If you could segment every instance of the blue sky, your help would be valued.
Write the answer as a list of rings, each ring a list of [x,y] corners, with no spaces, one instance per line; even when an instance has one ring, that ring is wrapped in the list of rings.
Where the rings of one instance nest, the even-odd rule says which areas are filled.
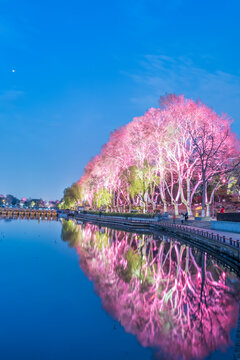
[[[195,99],[199,98],[220,113],[226,113],[234,119],[233,129],[240,135],[240,28],[239,21],[240,3],[236,0],[223,1],[153,0],[90,1],[74,0],[63,1],[47,0],[38,1],[0,0],[0,104],[1,160],[0,194],[12,193],[19,197],[41,197],[45,199],[60,199],[64,188],[80,178],[86,164],[100,149],[107,140],[111,131],[128,122],[135,116],[142,115],[147,108],[158,105],[158,98],[163,94],[173,92]]]

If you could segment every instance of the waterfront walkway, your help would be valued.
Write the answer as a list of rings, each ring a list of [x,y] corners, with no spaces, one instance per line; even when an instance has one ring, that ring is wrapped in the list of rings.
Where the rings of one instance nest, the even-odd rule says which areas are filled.
[[[213,230],[206,228],[207,231],[212,233],[215,234],[220,234],[218,235],[222,237],[225,236],[227,238],[232,238],[232,239],[240,242],[240,233],[230,232],[223,231],[217,230]],[[192,228],[199,228],[196,226],[189,226]]]
[[[173,225],[181,226],[182,230],[189,231],[193,230],[193,232],[198,230],[201,231],[201,230],[209,234],[209,236],[213,237],[214,238],[223,238],[225,237],[227,243],[230,243],[230,239],[232,239],[233,244],[235,241],[238,248],[237,243],[239,242],[240,244],[240,233],[233,232],[229,232],[220,230],[211,229],[210,226],[210,221],[202,221],[204,222],[196,221],[190,221],[192,220],[183,223],[182,225],[180,221],[177,222],[172,220],[167,220],[163,222],[161,221],[157,223],[160,225],[164,223],[166,227],[167,226],[175,226]]]
[[[172,221],[167,221],[158,222],[159,227],[168,231],[174,234],[179,235],[186,239],[190,240],[196,244],[201,244],[201,246],[207,250],[211,248],[211,250],[220,256],[226,256],[232,258],[239,271],[240,261],[240,238],[239,234],[235,233],[230,233],[222,231],[214,230],[207,228],[199,227],[186,224],[177,224]]]

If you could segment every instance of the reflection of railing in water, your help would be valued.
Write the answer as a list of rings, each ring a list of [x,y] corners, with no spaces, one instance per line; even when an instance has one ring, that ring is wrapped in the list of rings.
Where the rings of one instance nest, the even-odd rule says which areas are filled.
[[[51,219],[55,220],[57,218],[57,214],[56,210],[48,210],[42,209],[44,210],[36,209],[18,209],[4,208],[0,208],[0,217],[8,218],[12,218],[16,219],[19,218],[24,219],[22,218],[33,219]]]
[[[217,349],[229,346],[231,328],[236,326],[239,296],[239,282],[233,274],[227,273],[225,269],[203,253],[195,251],[188,246],[163,235],[160,242],[156,242],[153,235],[142,235],[100,227],[92,224],[77,225],[70,221],[63,221],[62,239],[68,241],[70,246],[75,247],[80,257],[80,265],[95,285],[96,290],[101,297],[104,308],[122,323],[125,330],[136,335],[143,346],[148,346],[159,349],[159,359],[164,353],[167,359],[175,359],[179,357],[183,359],[204,358]]]

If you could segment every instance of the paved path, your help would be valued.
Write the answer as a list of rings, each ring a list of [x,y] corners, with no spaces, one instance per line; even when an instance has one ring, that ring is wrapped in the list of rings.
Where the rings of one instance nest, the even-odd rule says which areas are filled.
[[[185,236],[192,236],[193,240],[198,239],[205,242],[205,244],[215,248],[215,250],[223,254],[224,253],[234,258],[238,263],[240,260],[240,238],[239,234],[235,233],[231,233],[227,232],[202,228],[185,224],[174,223],[173,221],[169,220],[161,221],[157,223],[159,227],[165,228],[173,233]]]
[[[212,229],[204,228],[200,228],[207,231],[210,233],[217,234],[219,234],[221,236],[225,236],[227,238],[232,238],[234,240],[239,240],[240,242],[240,233],[229,232],[223,231]],[[199,229],[199,227],[193,226],[187,226],[194,229]]]
[[[198,221],[188,221],[181,224],[181,221],[176,220],[175,223],[175,224],[180,225],[186,226],[191,229],[199,230],[203,230],[208,232],[209,233],[217,235],[217,234],[222,237],[224,236],[227,238],[231,238],[234,240],[239,240],[240,242],[240,233],[224,231],[212,229],[210,227],[210,221],[206,221],[202,222]],[[168,220],[163,222],[169,222],[170,224],[174,224],[174,223],[173,220]],[[161,222],[158,223],[161,224]]]

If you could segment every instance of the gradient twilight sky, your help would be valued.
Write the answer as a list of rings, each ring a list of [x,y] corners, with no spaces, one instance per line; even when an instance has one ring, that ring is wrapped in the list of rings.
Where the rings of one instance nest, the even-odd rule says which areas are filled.
[[[148,107],[157,107],[159,96],[170,92],[181,93],[194,99],[200,99],[220,113],[224,112],[234,119],[233,129],[240,135],[240,29],[239,20],[240,0],[142,0],[96,1],[70,0],[66,1],[0,0],[0,101],[1,161],[0,194],[10,193],[18,197],[41,197],[45,199],[61,199],[64,188],[80,178],[87,163],[107,141],[111,131],[128,122],[135,116],[142,115]]]

